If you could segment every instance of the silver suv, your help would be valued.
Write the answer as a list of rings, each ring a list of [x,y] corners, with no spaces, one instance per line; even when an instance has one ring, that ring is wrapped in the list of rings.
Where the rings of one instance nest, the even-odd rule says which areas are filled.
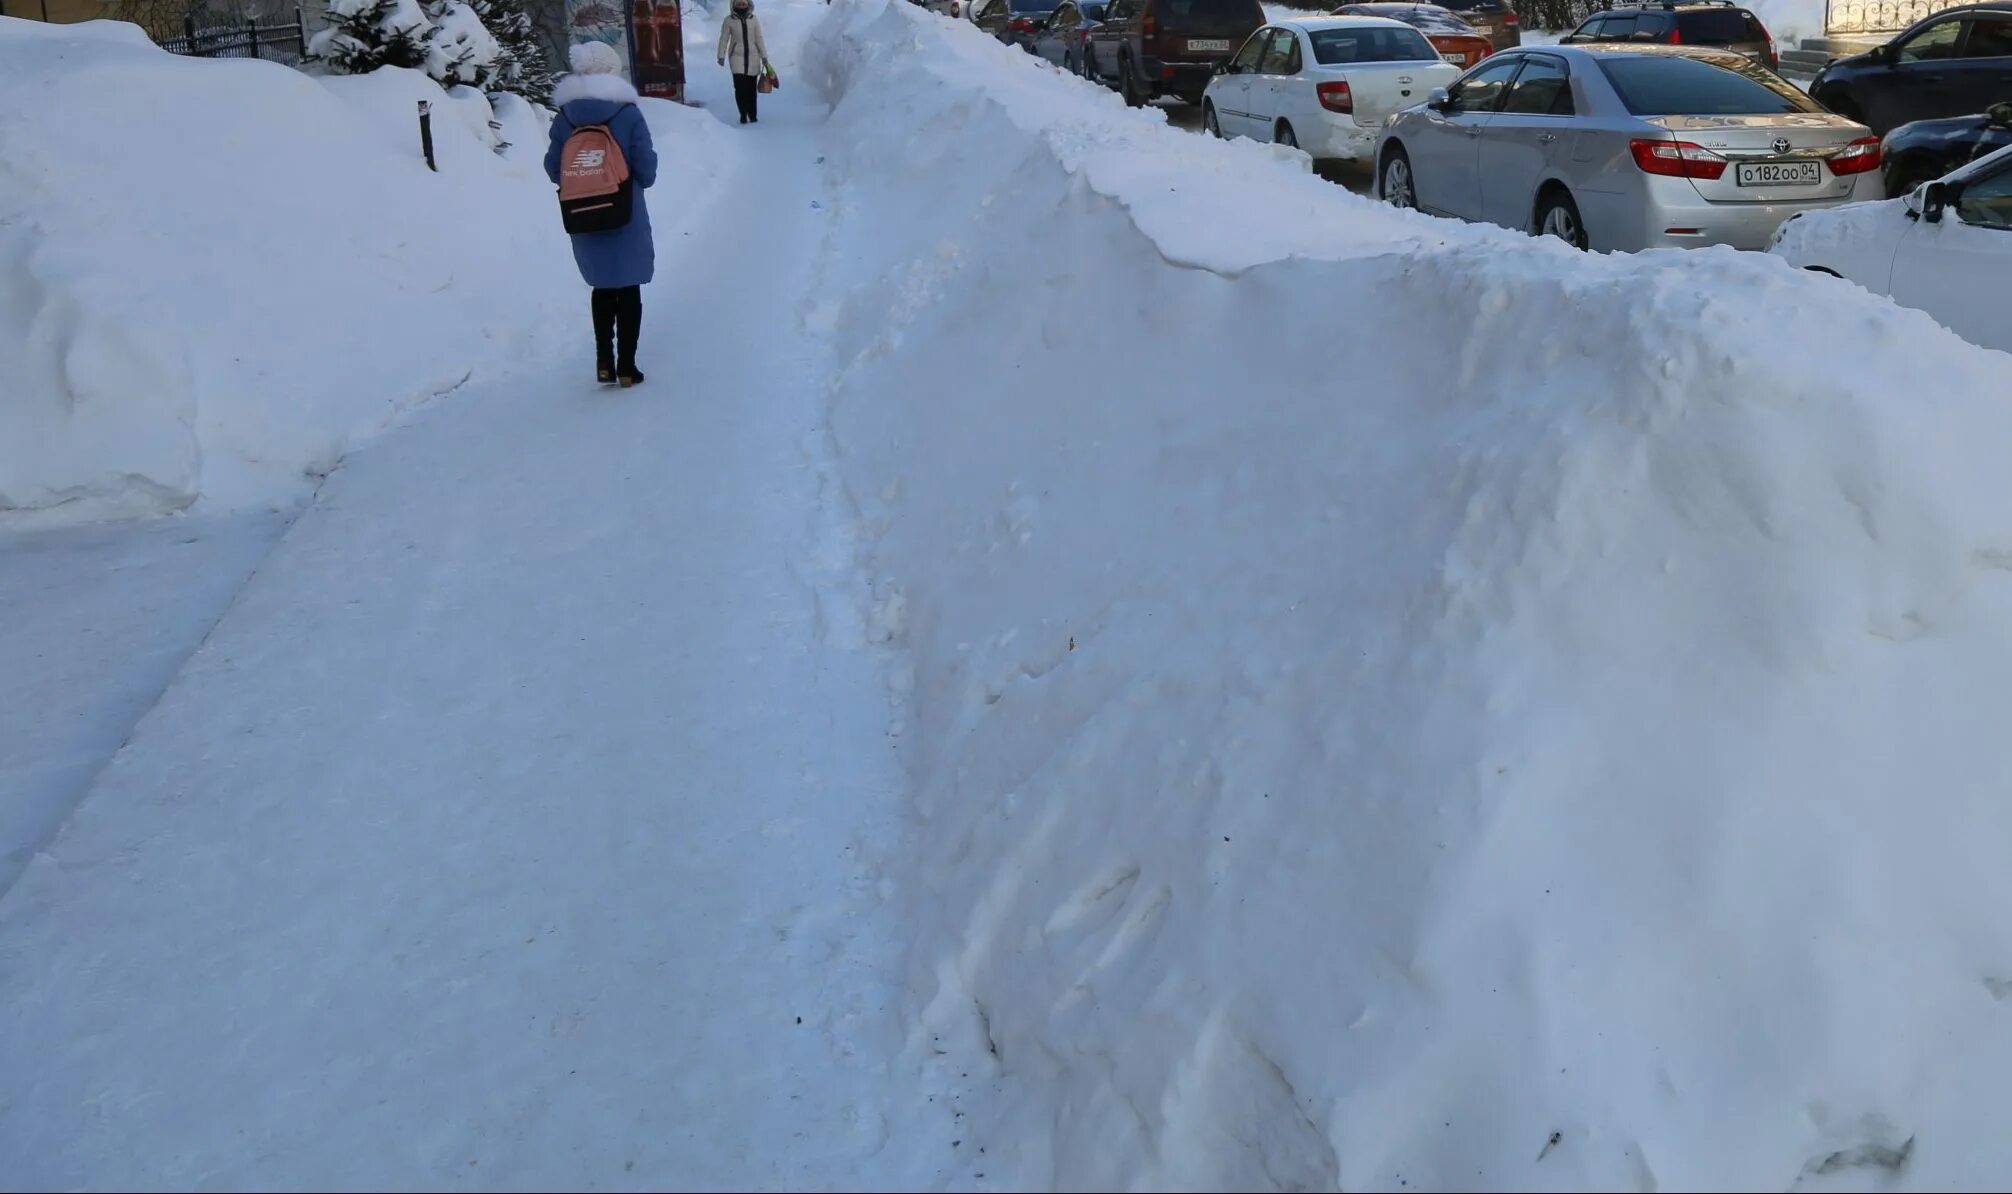
[[[1882,197],[1879,142],[1864,125],[1827,112],[1781,77],[1730,51],[1652,45],[1520,48],[1493,55],[1426,103],[1393,115],[1379,135],[1376,156],[1379,195],[1393,204],[1560,237],[1584,249],[1623,250],[1720,244],[1763,250],[1782,221],[1801,211]]]

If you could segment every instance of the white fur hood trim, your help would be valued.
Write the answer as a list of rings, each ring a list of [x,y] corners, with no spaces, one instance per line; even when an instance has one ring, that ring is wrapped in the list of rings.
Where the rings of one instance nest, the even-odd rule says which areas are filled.
[[[638,103],[639,96],[633,85],[621,77],[612,75],[574,73],[563,77],[555,87],[552,96],[552,105],[557,108],[582,99],[596,99],[619,103]]]

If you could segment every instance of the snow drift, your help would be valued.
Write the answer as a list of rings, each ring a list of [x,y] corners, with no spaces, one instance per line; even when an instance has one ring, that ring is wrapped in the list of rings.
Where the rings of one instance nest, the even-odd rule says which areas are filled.
[[[862,0],[836,8],[805,65],[833,97],[833,300],[806,313],[839,344],[832,431],[879,589],[880,625],[912,661],[902,739],[917,798],[917,905],[937,910],[913,950],[926,1053],[971,1040],[998,1058],[961,1096],[970,1172],[1023,1173],[1061,1188],[1806,1188],[1991,1185],[2012,1170],[2012,1145],[1994,1111],[2012,1094],[2011,780],[2002,727],[2012,723],[2012,362],[1859,290],[1730,250],[1609,257],[1383,208],[1307,176],[1303,158],[1197,138],[909,4]]]
[[[332,466],[346,444],[419,402],[557,345],[578,346],[585,300],[541,170],[544,116],[514,98],[496,106],[466,87],[446,94],[417,70],[318,80],[269,62],[175,58],[153,47],[135,27],[109,23],[57,26],[0,18],[0,512],[62,507],[77,516],[180,509],[202,496],[225,505],[269,500]],[[693,172],[667,179],[674,194],[718,160],[717,124],[694,112],[651,102],[652,121]],[[414,101],[433,100],[437,173],[429,172],[419,154]]]

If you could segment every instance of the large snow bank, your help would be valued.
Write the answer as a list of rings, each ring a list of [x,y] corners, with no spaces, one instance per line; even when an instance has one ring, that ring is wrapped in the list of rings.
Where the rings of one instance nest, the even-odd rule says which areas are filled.
[[[839,5],[806,64],[833,96],[833,279],[848,297],[810,313],[840,346],[832,426],[888,632],[913,661],[903,745],[918,801],[916,905],[938,910],[913,947],[922,1050],[960,1035],[997,1053],[959,1101],[970,1172],[1023,1173],[1061,1188],[1924,1188],[2001,1183],[2012,1161],[2000,1110],[2012,1096],[2012,781],[2004,728],[2012,718],[2012,362],[1858,290],[1729,250],[1608,257],[1383,208],[1322,183],[1263,147],[1203,141],[903,2]]]
[[[451,98],[416,70],[317,80],[269,62],[183,59],[154,49],[135,28],[109,23],[58,27],[0,17],[0,512],[63,506],[77,515],[176,509],[204,496],[224,505],[264,500],[331,466],[347,443],[418,402],[526,356],[582,346],[585,299],[541,169],[543,118],[521,103],[494,114],[478,93],[459,88]],[[647,105],[668,154],[688,167],[665,175],[671,194],[719,161],[716,121],[655,101]],[[437,174],[419,157],[415,100],[433,100]],[[514,148],[496,155],[492,114]]]

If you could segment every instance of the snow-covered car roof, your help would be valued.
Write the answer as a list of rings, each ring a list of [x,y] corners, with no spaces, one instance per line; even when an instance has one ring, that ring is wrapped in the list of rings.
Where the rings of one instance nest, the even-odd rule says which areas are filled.
[[[1367,27],[1394,27],[1412,29],[1412,25],[1390,18],[1361,15],[1332,16],[1299,18],[1270,22],[1273,27],[1292,28],[1307,32],[1336,28]]]

